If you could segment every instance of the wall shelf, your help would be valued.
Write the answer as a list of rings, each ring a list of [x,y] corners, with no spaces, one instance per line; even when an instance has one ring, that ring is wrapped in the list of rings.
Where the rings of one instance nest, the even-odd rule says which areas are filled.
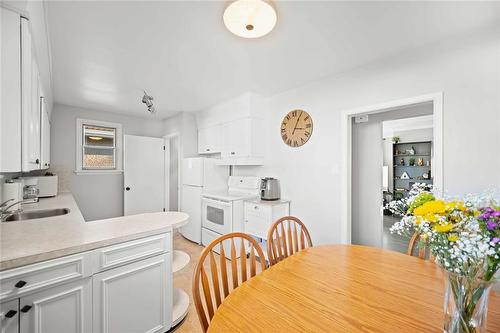
[[[432,169],[432,165],[425,165],[428,163],[432,163],[432,141],[423,141],[419,142],[403,142],[393,143],[392,147],[393,161],[393,183],[394,193],[398,193],[399,197],[405,197],[414,183],[423,183],[431,185],[433,184],[433,180],[430,174]],[[415,165],[408,165],[411,158],[415,160]],[[429,174],[430,178],[428,179],[422,178],[424,173]],[[409,178],[400,178],[405,172],[408,174]],[[424,165],[417,165],[419,159],[423,160]],[[402,159],[406,165],[401,165],[399,164]],[[413,149],[414,155],[408,152]],[[396,196],[394,199],[398,199]]]

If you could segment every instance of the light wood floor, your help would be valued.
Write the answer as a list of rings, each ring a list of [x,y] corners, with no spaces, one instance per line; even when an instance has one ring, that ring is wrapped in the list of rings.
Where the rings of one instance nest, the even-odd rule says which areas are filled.
[[[191,259],[188,265],[178,272],[174,273],[174,287],[183,289],[188,294],[190,299],[189,312],[183,323],[173,332],[178,333],[201,333],[203,332],[200,325],[193,302],[192,293],[192,277],[194,268],[203,248],[202,246],[191,242],[182,237],[179,233],[174,234],[174,243],[173,245],[174,249],[183,251],[189,254]]]

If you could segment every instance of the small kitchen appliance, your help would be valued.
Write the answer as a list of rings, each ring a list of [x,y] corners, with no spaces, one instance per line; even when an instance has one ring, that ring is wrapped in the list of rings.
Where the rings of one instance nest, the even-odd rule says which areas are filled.
[[[58,191],[58,176],[51,173],[44,174],[46,175],[41,176],[21,177],[26,186],[29,180],[33,180],[36,184],[36,188],[38,189],[38,197],[40,198],[49,197],[53,197],[57,195]]]
[[[270,201],[279,200],[280,198],[280,185],[279,180],[271,177],[266,177],[261,180],[261,199],[264,200]]]

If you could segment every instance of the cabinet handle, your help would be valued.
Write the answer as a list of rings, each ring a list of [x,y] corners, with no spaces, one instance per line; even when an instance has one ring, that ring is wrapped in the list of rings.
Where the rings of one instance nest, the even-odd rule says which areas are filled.
[[[14,317],[17,313],[17,311],[13,310],[9,310],[5,315],[6,318],[10,318]]]
[[[131,188],[127,186],[125,189],[126,191],[130,191]]]
[[[36,159],[35,162],[37,165],[41,163],[40,162],[39,159]]]
[[[20,311],[24,313],[26,313],[33,307],[29,305],[25,305]]]
[[[231,152],[231,155],[234,155],[235,153],[236,152]]]
[[[15,284],[16,289],[17,288],[21,288],[24,287],[27,283],[26,281],[21,280],[19,281]]]
[[[210,151],[209,147],[208,149],[207,147],[206,151]]]
[[[259,206],[254,206],[254,210],[255,208],[257,211],[258,207]]]

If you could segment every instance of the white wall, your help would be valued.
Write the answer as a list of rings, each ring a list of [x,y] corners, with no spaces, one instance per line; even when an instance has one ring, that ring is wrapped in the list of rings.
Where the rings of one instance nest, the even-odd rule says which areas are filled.
[[[163,123],[164,125],[163,135],[167,135],[178,134],[180,139],[180,149],[182,157],[190,157],[197,156],[197,129],[196,118],[194,114],[185,112],[181,112],[176,115],[172,117],[165,119]]]
[[[271,128],[267,149],[272,152],[265,166],[259,168],[235,167],[235,174],[255,174],[261,176],[273,175],[280,178],[282,189],[282,196],[292,200],[291,213],[303,219],[310,229],[315,244],[340,242],[341,180],[340,172],[341,160],[340,114],[343,110],[437,92],[444,92],[444,157],[444,188],[450,193],[462,194],[471,191],[480,191],[493,185],[500,186],[500,60],[500,35],[497,28],[433,45],[375,63],[337,77],[329,78],[271,97],[266,121]],[[314,131],[308,143],[299,148],[290,148],[283,143],[279,134],[280,121],[287,112],[301,107],[313,117]]]
[[[51,124],[51,171],[59,175],[59,190],[72,192],[86,221],[119,216],[123,214],[123,174],[99,175],[76,175],[74,171],[76,166],[75,161],[76,137],[76,119],[81,118],[121,123],[123,128],[123,134],[162,137],[164,132],[163,121],[155,118],[141,118],[126,116],[114,113],[90,110],[55,104]]]

